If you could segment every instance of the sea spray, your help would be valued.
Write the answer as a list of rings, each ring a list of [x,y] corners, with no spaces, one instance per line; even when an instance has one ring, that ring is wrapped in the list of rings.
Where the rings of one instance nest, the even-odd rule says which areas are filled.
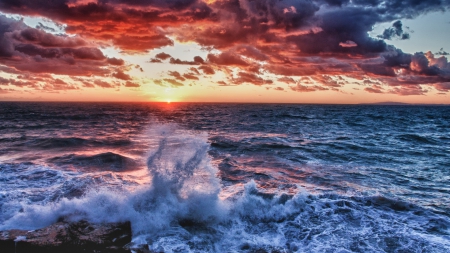
[[[61,218],[72,221],[84,219],[93,222],[108,222],[131,221],[133,232],[131,248],[146,245],[153,251],[176,252],[244,252],[267,251],[314,252],[339,251],[344,252],[387,252],[400,251],[445,252],[450,249],[450,224],[448,216],[414,204],[383,196],[341,195],[336,192],[314,194],[301,190],[295,195],[269,194],[258,188],[258,182],[251,180],[243,184],[235,184],[238,194],[226,200],[219,198],[221,182],[208,154],[210,148],[206,133],[185,130],[173,124],[153,125],[148,132],[150,150],[145,158],[151,183],[132,190],[115,186],[121,177],[109,177],[104,173],[84,173],[62,172],[58,174],[47,173],[56,182],[47,189],[56,195],[64,184],[64,177],[72,182],[73,187],[80,186],[84,193],[80,196],[68,196],[38,201],[28,201],[24,198],[14,201],[10,197],[2,203],[2,216],[0,230],[13,228],[32,229],[49,225]],[[23,165],[18,173],[25,176],[53,169]],[[93,183],[90,189],[85,189],[86,184],[75,184],[79,178]],[[2,171],[11,181],[14,170],[9,174],[8,167]],[[31,194],[32,188],[24,194]],[[14,207],[9,212],[8,205]]]
[[[146,222],[132,222],[134,235],[159,233],[181,224],[202,224],[216,222],[226,213],[226,208],[219,200],[218,195],[220,191],[220,182],[216,175],[218,170],[212,165],[207,151],[209,147],[206,134],[192,133],[178,129],[173,125],[153,127],[152,136],[159,136],[158,144],[155,149],[151,152],[147,161],[149,172],[152,177],[152,183],[150,189],[139,194],[135,194],[131,201],[135,210],[141,213],[140,218],[145,217]]]
[[[218,197],[220,190],[220,180],[216,177],[217,169],[212,165],[208,152],[209,147],[206,134],[191,132],[181,129],[172,124],[152,126],[148,131],[151,149],[148,155],[147,163],[148,171],[151,181],[151,185],[141,187],[134,191],[129,191],[123,188],[114,189],[108,185],[96,185],[92,184],[90,189],[83,189],[84,193],[81,197],[58,197],[56,202],[47,201],[39,203],[31,203],[25,200],[15,202],[15,211],[3,216],[2,222],[0,226],[1,230],[14,228],[27,229],[35,229],[47,226],[61,219],[69,221],[87,220],[93,223],[131,221],[135,244],[144,243],[149,243],[156,238],[162,238],[169,233],[173,236],[187,233],[182,226],[199,225],[211,225],[226,217],[227,209],[225,202],[221,202]],[[91,179],[96,173],[84,173],[82,178]],[[56,186],[61,188],[66,184],[61,182]],[[3,207],[12,204],[7,202]],[[79,186],[86,186],[80,182]]]

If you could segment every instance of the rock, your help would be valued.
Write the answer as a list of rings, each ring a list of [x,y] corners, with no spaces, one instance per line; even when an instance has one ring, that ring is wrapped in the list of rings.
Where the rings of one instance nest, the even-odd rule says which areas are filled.
[[[132,252],[128,249],[125,249],[124,246],[131,242],[131,226],[129,222],[104,224],[92,224],[85,221],[77,222],[58,222],[50,226],[40,229],[32,231],[12,230],[0,232],[0,248],[2,253],[38,253],[43,252],[48,253],[65,252],[63,253],[80,252],[94,252],[98,253],[109,252],[119,253]]]

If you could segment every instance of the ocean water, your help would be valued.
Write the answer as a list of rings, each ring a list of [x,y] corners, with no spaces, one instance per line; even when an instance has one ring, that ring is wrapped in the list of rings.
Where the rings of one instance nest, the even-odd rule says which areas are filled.
[[[129,248],[138,248],[148,244],[150,250],[160,252],[443,252],[450,252],[450,106],[318,105],[256,104],[134,103],[34,103],[0,102],[0,230],[15,229],[35,229],[47,226],[61,219],[97,222],[131,221],[134,238]]]

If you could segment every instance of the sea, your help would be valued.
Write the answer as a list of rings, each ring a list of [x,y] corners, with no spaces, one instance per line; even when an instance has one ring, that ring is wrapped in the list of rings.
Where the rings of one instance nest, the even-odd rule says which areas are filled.
[[[15,229],[31,230],[45,227],[60,220],[71,221],[85,220],[95,223],[131,221],[132,235],[131,249],[147,248],[155,252],[450,252],[450,106],[392,105],[347,105],[184,103],[80,103],[42,102],[0,102],[0,231]]]

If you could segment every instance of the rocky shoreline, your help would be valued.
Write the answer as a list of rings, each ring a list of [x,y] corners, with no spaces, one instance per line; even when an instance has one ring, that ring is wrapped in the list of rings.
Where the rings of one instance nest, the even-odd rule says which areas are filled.
[[[0,231],[0,248],[2,253],[58,253],[62,252],[67,253],[89,252],[96,253],[131,253],[131,250],[124,246],[131,242],[131,227],[130,222],[101,224],[93,224],[86,221],[70,222],[61,221],[44,228],[30,231],[16,230]]]

